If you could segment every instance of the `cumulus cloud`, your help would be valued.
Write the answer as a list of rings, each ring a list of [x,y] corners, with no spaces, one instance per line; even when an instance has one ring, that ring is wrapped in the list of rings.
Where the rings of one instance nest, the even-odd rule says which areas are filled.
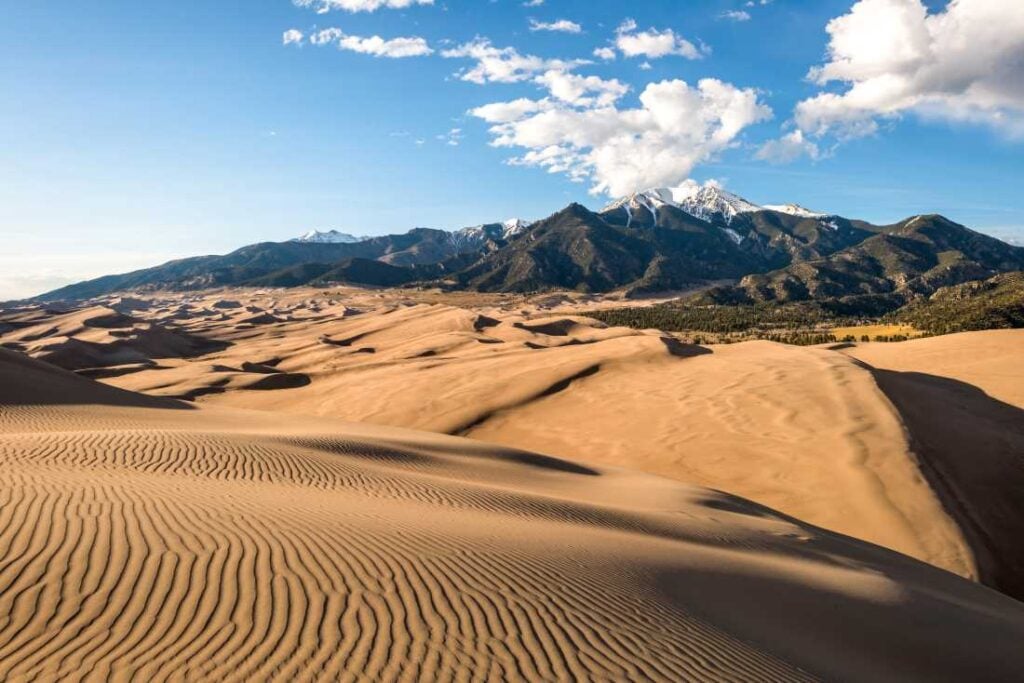
[[[593,50],[593,55],[598,58],[607,61],[616,60],[617,54],[613,48],[607,47],[600,47]]]
[[[354,13],[359,12],[373,12],[383,8],[402,9],[417,5],[433,5],[435,0],[293,0],[294,4],[299,7],[310,8],[321,14],[336,10],[341,10]]]
[[[744,128],[771,117],[771,110],[759,100],[757,91],[708,78],[692,86],[678,79],[648,84],[639,97],[638,108],[621,108],[610,102],[618,92],[605,81],[578,95],[574,101],[571,93],[563,93],[564,99],[551,90],[552,98],[497,103],[471,110],[470,114],[492,123],[493,146],[524,149],[523,154],[510,160],[512,164],[544,168],[553,173],[562,173],[574,180],[591,183],[591,193],[616,196],[651,187],[673,186],[683,183],[695,166],[733,145]]]
[[[446,58],[460,58],[476,60],[476,65],[457,74],[460,79],[479,84],[494,82],[501,83],[511,83],[529,80],[540,73],[553,70],[560,71],[570,70],[587,62],[583,60],[570,61],[554,59],[546,59],[532,55],[519,53],[514,47],[498,48],[485,38],[478,38],[473,41],[442,51],[441,55]]]
[[[639,31],[637,23],[633,19],[628,19],[618,27],[616,32],[615,45],[622,54],[627,57],[644,57],[650,59],[656,59],[671,55],[681,56],[691,60],[700,59],[708,53],[709,49],[705,46],[698,47],[693,43],[677,34],[671,28],[660,31],[652,28],[645,31]]]
[[[309,40],[311,44],[319,46],[333,44],[339,49],[388,58],[404,58],[431,55],[434,51],[422,37],[402,37],[391,39],[385,39],[378,36],[364,37],[348,35],[338,28],[326,28],[311,34]]]
[[[810,71],[809,79],[818,84],[840,83],[846,88],[841,92],[824,92],[798,103],[794,117],[800,129],[812,135],[835,134],[844,138],[874,133],[880,119],[896,117],[907,111],[930,118],[987,124],[1014,137],[1024,137],[1024,2],[1017,0],[953,0],[941,12],[930,13],[921,0],[858,0],[848,13],[832,20],[826,28],[830,37],[827,62]]]
[[[542,22],[532,19],[530,21],[530,31],[536,32],[539,31],[560,32],[578,34],[582,32],[582,26],[575,22],[564,19],[551,22]]]
[[[302,31],[295,29],[289,29],[282,34],[282,45],[298,44],[301,45],[304,39],[304,35]]]
[[[801,157],[806,156],[814,160],[821,158],[821,151],[816,143],[807,139],[802,131],[798,129],[775,140],[769,140],[760,146],[755,156],[759,159],[774,163],[789,163]]]

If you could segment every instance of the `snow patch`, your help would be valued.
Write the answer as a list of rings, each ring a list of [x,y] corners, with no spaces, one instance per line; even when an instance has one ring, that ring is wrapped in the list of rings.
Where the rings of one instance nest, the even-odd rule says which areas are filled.
[[[356,243],[364,241],[369,238],[355,236],[347,233],[343,233],[336,230],[322,231],[312,230],[296,238],[289,241],[296,243],[327,244],[347,244]]]
[[[794,203],[779,205],[765,205],[763,209],[783,213],[799,217],[812,218],[826,218],[829,214],[813,211]]]

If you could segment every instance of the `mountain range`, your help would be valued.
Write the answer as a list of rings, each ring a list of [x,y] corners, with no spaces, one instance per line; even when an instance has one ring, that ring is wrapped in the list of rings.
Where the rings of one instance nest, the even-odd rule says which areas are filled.
[[[698,304],[779,303],[827,299],[843,302],[853,309],[883,313],[940,288],[992,277],[1000,273],[1024,270],[1024,248],[1012,246],[936,215],[919,215],[885,226],[814,211],[795,204],[759,206],[720,188],[708,186],[681,198],[664,189],[635,193],[595,212],[575,203],[533,224],[517,219],[449,231],[420,228],[401,234],[362,238],[335,231],[311,232],[288,242],[254,244],[225,255],[188,258],[121,275],[112,275],[62,288],[37,297],[41,300],[82,299],[118,291],[145,289],[198,289],[219,286],[285,287],[342,283],[387,286],[415,283],[488,292],[531,292],[560,289],[594,292],[621,290],[636,294],[675,290],[713,281],[731,281],[736,284],[714,287],[699,297]]]

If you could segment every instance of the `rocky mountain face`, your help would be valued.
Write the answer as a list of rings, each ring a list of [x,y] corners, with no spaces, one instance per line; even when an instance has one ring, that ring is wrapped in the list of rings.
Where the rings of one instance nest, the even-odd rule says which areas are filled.
[[[703,295],[709,303],[789,302],[830,299],[844,299],[864,309],[886,310],[920,296],[932,294],[941,288],[992,277],[1000,273],[1024,270],[1024,250],[971,230],[936,214],[915,217],[882,228],[866,239],[829,255],[797,261],[786,267],[765,273],[745,276],[737,286],[718,288]]]

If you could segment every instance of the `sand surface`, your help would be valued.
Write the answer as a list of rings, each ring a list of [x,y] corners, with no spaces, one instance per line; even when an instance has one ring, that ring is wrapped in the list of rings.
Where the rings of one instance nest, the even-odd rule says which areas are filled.
[[[683,344],[664,333],[604,327],[584,314],[608,302],[576,295],[533,297],[443,295],[427,292],[346,290],[335,292],[230,290],[216,293],[161,295],[101,301],[83,311],[23,311],[0,316],[12,328],[0,335],[0,343],[135,393],[190,399],[203,406],[225,406],[425,430],[535,451],[592,465],[629,468],[739,495],[816,525],[875,543],[1024,597],[1024,566],[1005,550],[1024,515],[1014,487],[1004,486],[991,507],[983,500],[989,487],[1016,481],[1021,442],[1004,440],[1024,423],[1014,412],[992,415],[991,406],[981,405],[972,423],[993,436],[980,438],[994,454],[977,472],[969,465],[942,475],[933,463],[957,457],[935,457],[919,433],[928,429],[881,373],[930,358],[937,375],[983,386],[1009,400],[1024,400],[1017,377],[1024,365],[1021,331],[983,333],[967,344],[956,336],[903,343],[803,348],[760,342],[702,347]],[[940,438],[945,453],[967,453],[977,446],[969,429],[961,440]],[[957,415],[943,398],[934,415]],[[987,526],[1003,528],[993,546]],[[964,487],[973,492],[965,504]]]
[[[734,496],[649,475],[577,463],[443,435],[143,397],[111,388],[0,349],[0,623],[0,679],[9,680],[484,680],[1012,680],[1024,665],[1024,605],[991,590],[897,553],[819,529]]]

